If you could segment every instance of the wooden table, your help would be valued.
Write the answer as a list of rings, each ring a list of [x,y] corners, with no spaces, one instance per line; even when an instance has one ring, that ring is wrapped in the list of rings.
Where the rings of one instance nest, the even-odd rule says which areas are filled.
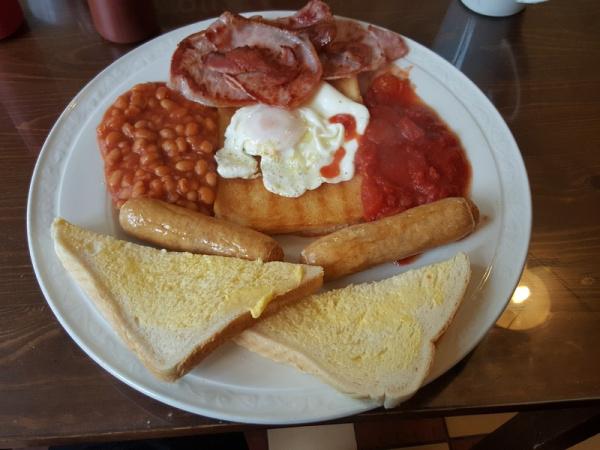
[[[530,300],[520,305],[512,304],[475,350],[450,371],[421,390],[415,397],[394,410],[377,410],[344,419],[344,422],[390,418],[566,408],[600,406],[600,31],[600,7],[595,0],[572,2],[560,0],[529,6],[517,15],[496,20],[472,13],[456,0],[374,0],[330,0],[333,12],[390,28],[430,48],[452,62],[479,86],[501,113],[519,145],[529,175],[533,206],[532,238],[522,283],[532,289]],[[184,435],[251,429],[248,425],[234,424],[186,413],[153,400],[121,383],[86,356],[59,325],[40,291],[29,256],[26,233],[27,194],[35,161],[51,128],[70,100],[101,70],[136,46],[109,43],[96,34],[85,1],[21,1],[27,21],[15,35],[0,42],[0,223],[0,447]],[[220,14],[222,6],[233,12],[300,8],[304,1],[251,0],[220,2],[181,1],[157,2],[161,33]],[[464,41],[466,29],[472,32],[468,46]]]

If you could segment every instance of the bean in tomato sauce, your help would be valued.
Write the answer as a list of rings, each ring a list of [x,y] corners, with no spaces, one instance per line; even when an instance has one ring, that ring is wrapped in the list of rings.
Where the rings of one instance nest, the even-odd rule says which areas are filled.
[[[212,214],[217,178],[214,151],[218,141],[217,110],[186,99],[180,94],[170,89],[163,82],[150,82],[137,85],[117,98],[105,113],[102,121],[97,128],[97,140],[103,158],[106,184],[114,205],[118,210],[129,198],[146,197],[156,198],[207,214]]]
[[[401,78],[391,73],[386,73],[376,78],[364,96],[364,102],[370,113],[370,121],[360,143],[356,158],[357,169],[363,178],[361,194],[366,220],[371,221],[399,213],[416,206],[448,197],[466,196],[469,187],[471,171],[466,155],[458,138],[439,117],[435,111],[423,102],[413,89],[408,78]]]

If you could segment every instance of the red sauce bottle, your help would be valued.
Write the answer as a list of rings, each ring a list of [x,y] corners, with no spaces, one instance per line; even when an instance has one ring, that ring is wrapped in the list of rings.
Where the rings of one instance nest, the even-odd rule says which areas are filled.
[[[23,13],[18,0],[2,0],[0,3],[0,39],[4,39],[14,33],[19,27],[23,21],[24,18]]]
[[[152,0],[88,0],[88,3],[94,24],[99,34],[108,40],[117,43],[132,43],[141,41],[151,36],[158,31],[158,24],[154,4]]]

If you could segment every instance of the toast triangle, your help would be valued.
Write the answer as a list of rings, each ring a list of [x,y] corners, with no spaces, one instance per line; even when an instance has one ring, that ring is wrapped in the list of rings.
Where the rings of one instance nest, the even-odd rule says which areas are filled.
[[[462,301],[471,275],[470,263],[466,254],[460,253],[452,259],[414,270],[380,281],[347,287],[313,295],[262,321],[234,338],[237,343],[261,355],[292,366],[318,377],[338,391],[360,399],[373,400],[389,409],[410,398],[420,387],[428,374],[435,355],[435,343],[449,325]]]
[[[279,262],[248,261],[236,258],[165,251],[124,241],[82,229],[58,217],[50,227],[57,254],[67,270],[86,292],[126,344],[159,380],[174,381],[186,374],[216,348],[230,338],[256,322],[255,316],[262,318],[318,289],[322,285],[323,271],[318,267]]]

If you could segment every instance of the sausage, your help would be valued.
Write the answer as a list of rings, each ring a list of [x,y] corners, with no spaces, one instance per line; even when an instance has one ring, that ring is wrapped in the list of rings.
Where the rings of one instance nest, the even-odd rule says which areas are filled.
[[[461,197],[453,197],[415,207],[393,216],[375,221],[353,225],[322,237],[308,245],[301,253],[300,259],[302,263],[323,266],[325,275],[324,280],[331,280],[367,269],[386,262],[396,261],[463,238],[474,230],[479,220],[479,210],[473,202]]]
[[[124,231],[134,237],[169,250],[225,256],[233,256],[249,260],[282,261],[284,256],[283,249],[274,239],[255,230],[212,217],[186,208],[180,207],[154,198],[137,198],[128,200],[121,208],[119,216],[119,221]]]

